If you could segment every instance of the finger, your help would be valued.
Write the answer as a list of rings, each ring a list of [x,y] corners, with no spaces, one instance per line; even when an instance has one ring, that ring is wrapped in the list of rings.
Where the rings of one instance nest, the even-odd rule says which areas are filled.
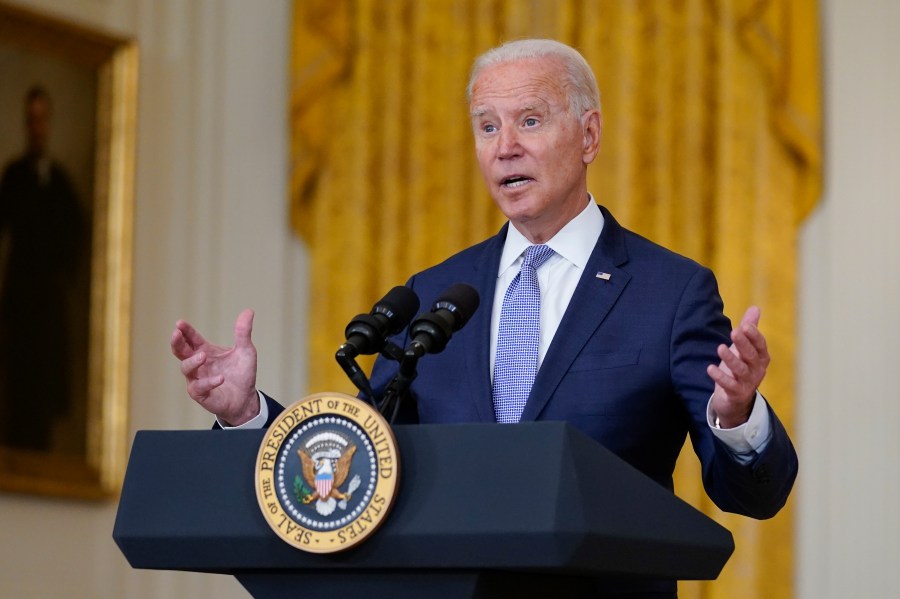
[[[732,394],[736,393],[739,387],[734,378],[724,370],[718,366],[710,364],[707,368],[707,373],[714,383],[724,390],[726,394]]]
[[[734,348],[748,366],[753,370],[766,369],[771,361],[765,337],[754,325],[747,325],[746,327],[732,333],[732,337],[734,341]]]
[[[766,368],[766,363],[749,363],[729,351],[724,351],[720,350],[719,354],[722,359],[722,363],[718,367],[729,379],[714,379],[730,394],[740,397],[745,397],[758,388],[765,376]]]
[[[766,338],[756,326],[749,326],[744,332],[746,337],[752,345],[756,353],[760,358],[768,363],[769,356]]]
[[[235,347],[252,345],[251,337],[254,317],[254,310],[247,308],[240,313],[235,321],[234,332],[234,343]]]
[[[183,360],[190,357],[195,354],[198,348],[193,345],[186,339],[182,330],[177,327],[173,332],[170,338],[170,347],[173,355],[180,360]]]
[[[188,395],[200,403],[203,403],[209,399],[210,392],[224,383],[224,378],[221,374],[216,376],[196,379],[188,384]]]
[[[746,325],[751,325],[754,327],[758,328],[759,320],[760,322],[761,313],[760,309],[756,306],[750,306],[745,312],[741,320],[740,328],[742,328]]]
[[[189,323],[183,320],[176,321],[176,330],[179,331],[184,339],[185,343],[195,349],[207,343],[206,339]]]
[[[181,365],[180,365],[182,374],[186,377],[191,378],[197,378],[197,371],[206,361],[206,354],[202,352],[198,352],[182,360]]]
[[[753,362],[757,360],[759,356],[759,350],[753,342],[751,337],[743,327],[732,332],[731,337],[733,342],[732,351],[744,360],[748,362]]]
[[[710,365],[723,370],[727,374],[730,376],[731,374],[728,367],[726,363],[722,360],[723,352],[731,352],[736,351],[731,347],[726,346],[722,344],[717,347],[717,354],[720,358],[720,363],[717,365]]]
[[[186,358],[190,355],[190,349],[181,331],[177,327],[170,336],[170,347],[173,355],[179,359],[182,360]]]
[[[757,387],[744,384],[740,381],[735,379],[722,369],[714,365],[707,366],[707,374],[713,380],[716,385],[714,393],[719,395],[724,394],[724,397],[733,400],[749,397]]]
[[[731,377],[738,380],[742,379],[750,374],[750,369],[744,358],[736,353],[732,348],[727,348],[722,344],[718,350],[718,354],[723,363],[718,367],[726,367]]]

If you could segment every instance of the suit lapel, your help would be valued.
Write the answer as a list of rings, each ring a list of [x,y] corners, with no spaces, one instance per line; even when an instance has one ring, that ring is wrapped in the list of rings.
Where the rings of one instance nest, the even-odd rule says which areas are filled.
[[[537,419],[565,374],[584,346],[606,317],[630,280],[630,275],[619,267],[627,261],[623,230],[608,211],[601,208],[605,221],[603,230],[583,273],[538,373],[520,421],[532,421]]]
[[[470,374],[471,386],[471,398],[475,405],[480,421],[496,422],[491,393],[490,362],[491,330],[491,319],[499,265],[507,230],[508,223],[489,242],[475,263],[475,278],[474,285],[478,291],[480,298],[479,308],[475,313],[467,326],[474,327],[475,343],[467,355],[467,370]]]

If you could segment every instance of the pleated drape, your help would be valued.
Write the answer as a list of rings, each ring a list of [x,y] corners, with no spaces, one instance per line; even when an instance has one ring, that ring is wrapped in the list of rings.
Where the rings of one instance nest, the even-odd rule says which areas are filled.
[[[464,90],[471,61],[479,53],[509,38],[553,37],[580,49],[596,72],[603,102],[603,140],[589,177],[590,191],[625,225],[716,270],[728,314],[736,321],[750,303],[759,305],[773,361],[762,390],[790,431],[793,422],[795,271],[797,225],[816,203],[821,185],[821,130],[817,7],[814,0],[297,0],[294,5],[294,49],[292,71],[292,141],[291,224],[309,245],[311,256],[310,390],[354,391],[332,358],[348,321],[410,275],[494,233],[504,220],[486,193],[475,160]],[[703,494],[696,458],[687,450],[676,475],[676,493],[713,516],[735,533],[737,549],[717,583],[682,583],[683,598],[789,598],[792,593],[791,505],[772,521],[758,522],[717,512]]]

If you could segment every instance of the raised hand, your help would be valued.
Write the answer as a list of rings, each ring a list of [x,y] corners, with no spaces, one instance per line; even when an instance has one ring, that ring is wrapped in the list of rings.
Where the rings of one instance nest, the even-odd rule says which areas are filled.
[[[732,346],[721,344],[716,351],[721,360],[720,365],[709,365],[707,369],[708,374],[715,384],[712,400],[712,407],[722,428],[733,428],[746,422],[752,409],[757,390],[765,376],[770,359],[765,338],[759,330],[760,311],[758,307],[752,305],[745,313],[738,327],[731,332]]]
[[[188,394],[203,407],[218,417],[224,424],[236,426],[247,422],[259,413],[259,397],[256,390],[257,352],[251,340],[254,312],[247,308],[237,316],[234,328],[234,341],[231,347],[216,345],[209,342],[190,324],[181,319],[176,324],[170,342],[173,355],[181,361],[181,370],[186,379]]]

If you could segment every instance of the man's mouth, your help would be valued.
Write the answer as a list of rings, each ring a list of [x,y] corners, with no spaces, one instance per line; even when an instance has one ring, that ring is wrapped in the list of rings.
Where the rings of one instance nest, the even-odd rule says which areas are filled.
[[[520,187],[524,185],[533,180],[529,177],[520,175],[514,175],[509,177],[505,178],[501,181],[501,186],[508,188],[515,188]]]

